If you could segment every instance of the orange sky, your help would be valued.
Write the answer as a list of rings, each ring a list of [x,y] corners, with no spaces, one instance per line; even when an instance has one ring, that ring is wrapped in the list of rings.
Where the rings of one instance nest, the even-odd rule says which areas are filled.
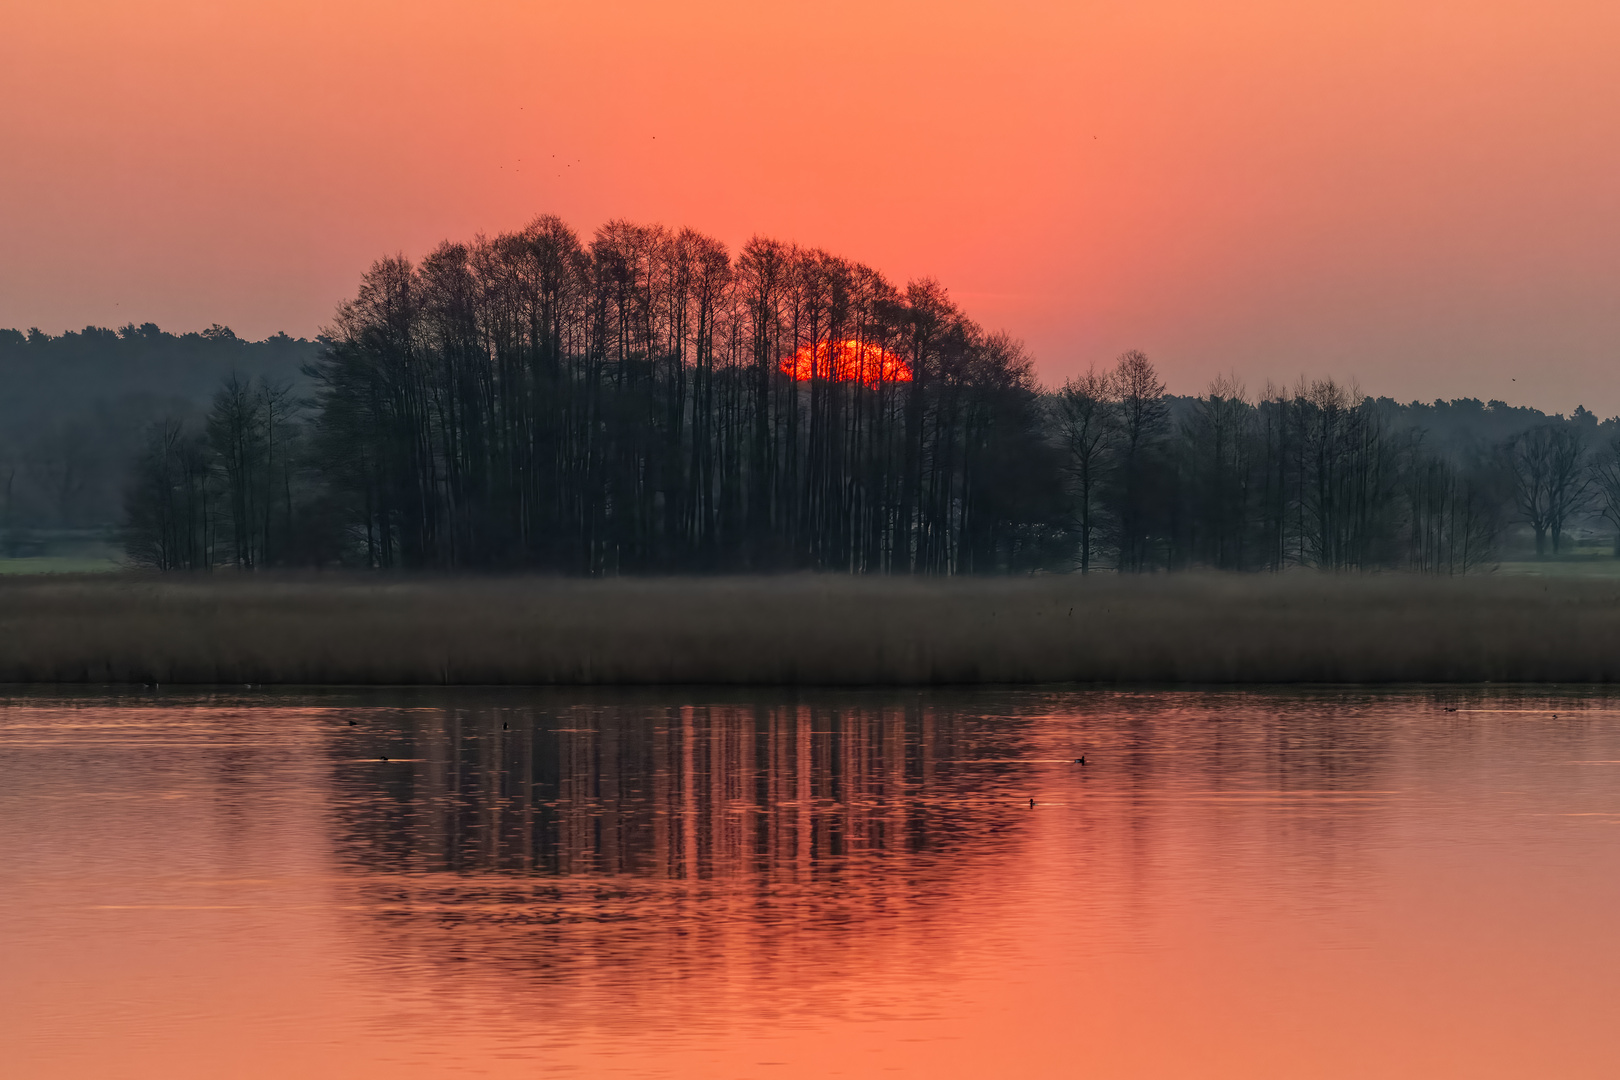
[[[1181,393],[1231,369],[1250,383],[1330,373],[1400,397],[1480,395],[1557,408],[1620,412],[1620,383],[1611,376],[1620,340],[1620,5],[1609,2],[1178,2],[1174,0],[960,3],[501,2],[122,0],[0,0],[0,326],[65,328],[148,320],[179,330],[223,321],[245,335],[315,332],[373,257],[560,213],[585,233],[610,216],[692,225],[737,246],[755,231],[828,248],[904,278],[935,275],[985,324],[1025,337],[1049,381],[1134,346],[1148,350]]]

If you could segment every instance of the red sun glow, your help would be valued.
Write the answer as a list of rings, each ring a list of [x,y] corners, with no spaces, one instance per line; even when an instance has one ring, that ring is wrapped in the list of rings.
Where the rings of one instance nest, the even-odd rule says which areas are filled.
[[[913,377],[909,364],[901,357],[879,346],[853,339],[833,342],[823,341],[803,346],[790,356],[784,357],[780,364],[780,371],[797,381],[824,379],[840,382],[859,382],[873,388],[882,382],[907,382]]]

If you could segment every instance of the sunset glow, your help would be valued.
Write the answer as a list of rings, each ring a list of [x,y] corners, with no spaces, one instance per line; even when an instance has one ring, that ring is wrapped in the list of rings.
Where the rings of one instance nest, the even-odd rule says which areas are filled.
[[[935,277],[981,325],[1024,339],[1048,384],[1137,347],[1152,355],[1176,393],[1198,393],[1216,373],[1233,371],[1251,387],[1329,373],[1404,399],[1468,394],[1562,409],[1620,410],[1608,372],[1619,333],[1620,217],[1610,191],[1620,155],[1620,4],[1437,0],[1426,4],[1141,2],[746,5],[731,0],[603,5],[277,0],[221,5],[66,0],[10,7],[0,43],[0,201],[15,211],[0,221],[0,327],[68,329],[151,320],[176,331],[223,323],[245,336],[314,335],[379,252],[423,256],[444,238],[519,229],[540,213],[557,213],[587,236],[610,219],[690,226],[739,250],[755,233],[839,253],[879,270],[895,284]]]
[[[58,1080],[535,1080],[540,1077],[1326,1080],[1620,1076],[1611,1022],[1620,1005],[1620,233],[1620,0],[475,0],[0,0],[0,831],[0,1075]]]
[[[835,342],[823,341],[803,346],[793,354],[782,359],[779,370],[796,380],[827,379],[838,382],[860,382],[873,388],[883,382],[909,382],[913,376],[909,364],[901,357],[877,345],[853,339],[846,339]]]

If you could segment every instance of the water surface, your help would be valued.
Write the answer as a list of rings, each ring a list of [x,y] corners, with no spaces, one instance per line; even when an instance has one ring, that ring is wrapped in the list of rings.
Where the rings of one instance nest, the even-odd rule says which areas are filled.
[[[1619,1009],[1620,701],[1584,694],[1365,692],[397,692],[296,694],[248,691],[0,697],[0,1036],[9,1075],[32,1077],[824,1076],[1117,1077],[1613,1076],[1620,1059],[1609,1030]]]

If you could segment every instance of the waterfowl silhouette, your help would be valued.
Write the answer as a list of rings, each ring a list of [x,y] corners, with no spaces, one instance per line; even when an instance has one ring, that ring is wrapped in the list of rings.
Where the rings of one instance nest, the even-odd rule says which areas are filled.
[[[1079,764],[1083,766],[1087,764],[1086,756],[1083,755],[1076,759],[1075,759],[1074,763]]]
[[[348,726],[357,726],[357,721],[352,719],[348,720]]]
[[[1036,804],[1036,800],[1032,797],[1029,801],[1030,808],[1035,808]]]
[[[389,761],[388,757],[384,756],[380,756],[380,761],[385,763]]]
[[[507,722],[503,721],[502,728],[503,731],[509,730]]]

